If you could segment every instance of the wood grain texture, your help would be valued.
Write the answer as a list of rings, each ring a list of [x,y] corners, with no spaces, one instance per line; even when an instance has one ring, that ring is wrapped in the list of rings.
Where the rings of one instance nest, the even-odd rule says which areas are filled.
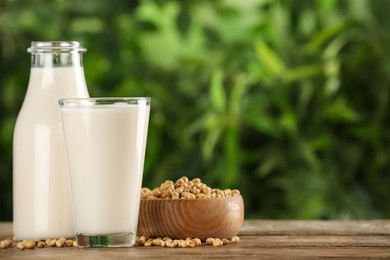
[[[208,199],[168,200],[141,200],[138,229],[138,234],[150,237],[166,237],[177,238],[196,237],[204,240],[210,237],[229,238],[238,234],[244,222],[244,206],[242,196],[229,197]]]
[[[67,248],[50,248],[27,250],[22,251],[14,248],[0,250],[0,259],[134,259],[238,259],[275,259],[330,258],[363,259],[371,258],[380,259],[390,259],[390,220],[348,221],[304,221],[246,220],[239,234],[241,240],[239,244],[231,244],[217,248],[206,244],[196,248],[180,248],[140,247],[116,249],[89,249]],[[0,239],[12,238],[12,223],[0,223]]]
[[[240,231],[250,235],[293,235],[297,234],[314,235],[390,235],[390,220],[334,220],[330,221],[312,220],[267,220],[257,221],[259,220],[246,220],[246,224]]]

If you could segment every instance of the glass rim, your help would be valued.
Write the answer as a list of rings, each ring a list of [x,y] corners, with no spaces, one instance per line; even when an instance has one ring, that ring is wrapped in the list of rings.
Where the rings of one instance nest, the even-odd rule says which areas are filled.
[[[143,105],[150,106],[151,102],[151,97],[98,97],[96,98],[63,98],[58,101],[60,108],[78,108],[97,107],[97,106],[101,107],[105,106],[122,105]]]
[[[75,41],[34,41],[32,42],[31,43],[31,47],[27,49],[27,52],[32,53],[42,53],[57,52],[78,53],[82,52],[86,52],[86,48],[83,47],[81,42]]]

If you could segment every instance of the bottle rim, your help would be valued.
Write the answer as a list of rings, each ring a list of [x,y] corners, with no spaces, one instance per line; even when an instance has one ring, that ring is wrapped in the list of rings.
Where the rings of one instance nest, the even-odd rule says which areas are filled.
[[[75,41],[33,41],[35,42],[31,42],[31,47],[27,49],[27,52],[32,53],[40,53],[59,52],[78,53],[82,52],[86,52],[86,48],[83,47],[81,42]]]

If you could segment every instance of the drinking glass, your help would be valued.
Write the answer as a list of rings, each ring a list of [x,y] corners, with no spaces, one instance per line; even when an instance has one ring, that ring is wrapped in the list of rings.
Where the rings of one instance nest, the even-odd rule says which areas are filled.
[[[137,228],[140,198],[149,118],[151,99],[146,97],[135,97],[133,98],[75,98],[59,100],[59,104],[66,149],[71,188],[76,235],[79,247],[129,247],[134,245]]]

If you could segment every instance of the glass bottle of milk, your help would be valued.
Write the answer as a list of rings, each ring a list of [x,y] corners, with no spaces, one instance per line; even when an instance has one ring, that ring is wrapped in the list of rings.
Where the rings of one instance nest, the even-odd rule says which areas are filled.
[[[31,54],[31,67],[29,83],[26,95],[15,125],[13,147],[13,227],[14,235],[17,240],[28,239],[38,239],[68,237],[74,237],[75,233],[68,172],[62,128],[58,106],[58,100],[62,98],[84,98],[89,96],[85,81],[82,60],[82,54],[87,50],[78,42],[33,42],[28,50]]]

